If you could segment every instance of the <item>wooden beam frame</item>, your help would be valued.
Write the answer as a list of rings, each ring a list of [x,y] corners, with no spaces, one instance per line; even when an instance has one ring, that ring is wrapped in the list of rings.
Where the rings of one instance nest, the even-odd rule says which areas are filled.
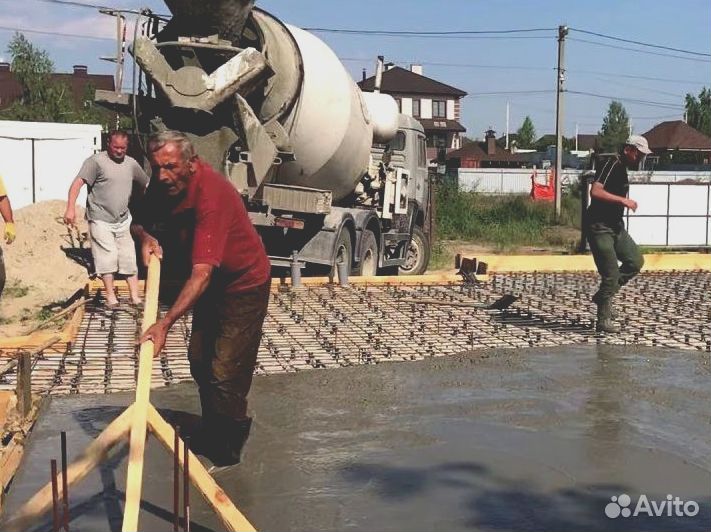
[[[139,530],[138,521],[141,497],[145,442],[148,429],[172,452],[175,434],[173,429],[150,403],[150,386],[154,349],[153,341],[143,343],[140,350],[136,397],[135,401],[96,438],[76,461],[69,466],[67,486],[71,486],[79,482],[104,460],[115,445],[128,437],[130,448],[123,525],[123,532],[135,532]],[[195,485],[230,531],[255,532],[254,528],[244,515],[238,510],[196,457],[190,452],[188,459],[190,480]],[[52,509],[52,486],[49,482],[26,503],[3,529],[9,532],[19,532],[25,530]],[[145,286],[145,309],[142,330],[147,330],[156,320],[158,308],[158,292],[160,281],[160,261],[153,256],[148,269],[148,277]],[[184,467],[183,449],[185,444],[180,440],[180,465]]]

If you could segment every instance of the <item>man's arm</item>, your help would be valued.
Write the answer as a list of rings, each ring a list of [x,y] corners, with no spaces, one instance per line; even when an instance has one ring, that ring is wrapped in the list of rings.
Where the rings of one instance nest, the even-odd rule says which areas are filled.
[[[5,223],[5,239],[7,244],[11,244],[15,239],[16,234],[12,209],[10,201],[7,195],[0,196],[0,213]]]
[[[168,331],[176,321],[190,310],[204,293],[208,286],[211,278],[214,266],[206,264],[197,264],[193,266],[191,275],[178,296],[177,300],[163,318],[159,320],[146,331],[140,339],[140,344],[152,339],[154,346],[154,356],[158,355],[162,349],[165,343]]]
[[[76,221],[76,203],[82,187],[84,186],[85,182],[82,177],[76,177],[70,187],[68,195],[68,202],[64,217],[65,224],[71,225],[75,225]]]
[[[601,182],[597,181],[592,184],[591,193],[590,192],[591,197],[597,200],[621,205],[630,209],[634,212],[638,208],[637,202],[628,198],[622,196],[618,196],[607,191]]]

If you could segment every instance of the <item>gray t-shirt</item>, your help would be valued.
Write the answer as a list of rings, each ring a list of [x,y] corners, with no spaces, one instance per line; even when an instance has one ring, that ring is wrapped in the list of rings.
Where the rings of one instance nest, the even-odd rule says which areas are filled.
[[[149,178],[135,159],[127,155],[121,163],[114,162],[105,151],[89,157],[84,163],[77,176],[88,184],[88,192],[86,218],[91,221],[101,221],[109,223],[119,223],[125,221],[129,216],[128,206],[134,182],[144,189],[148,184]]]

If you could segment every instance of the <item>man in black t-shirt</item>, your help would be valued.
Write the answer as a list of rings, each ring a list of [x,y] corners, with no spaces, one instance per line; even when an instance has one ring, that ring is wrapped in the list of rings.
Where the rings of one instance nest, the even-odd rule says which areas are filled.
[[[597,304],[597,327],[597,332],[618,333],[621,329],[613,322],[614,312],[612,306],[612,299],[619,289],[637,275],[644,264],[644,260],[636,244],[625,229],[623,218],[625,207],[635,212],[638,204],[628,197],[629,185],[627,168],[636,168],[643,155],[651,154],[646,138],[633,134],[627,140],[619,155],[610,159],[598,170],[590,192],[591,202],[587,212],[586,223],[586,233],[601,280],[600,287],[591,300]]]

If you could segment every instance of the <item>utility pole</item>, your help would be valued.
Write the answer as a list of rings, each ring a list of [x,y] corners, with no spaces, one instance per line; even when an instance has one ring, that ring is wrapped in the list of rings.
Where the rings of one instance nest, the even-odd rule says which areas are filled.
[[[563,138],[563,109],[564,101],[563,97],[565,77],[565,69],[564,65],[565,55],[565,39],[569,31],[566,25],[559,26],[558,42],[557,93],[556,118],[556,158],[555,181],[555,218],[557,223],[560,219],[561,215],[562,197],[562,184],[561,180],[562,176]]]
[[[510,104],[511,103],[507,102],[506,109],[506,147],[505,145],[506,150],[508,150],[510,145],[509,144],[509,132],[510,110]]]

